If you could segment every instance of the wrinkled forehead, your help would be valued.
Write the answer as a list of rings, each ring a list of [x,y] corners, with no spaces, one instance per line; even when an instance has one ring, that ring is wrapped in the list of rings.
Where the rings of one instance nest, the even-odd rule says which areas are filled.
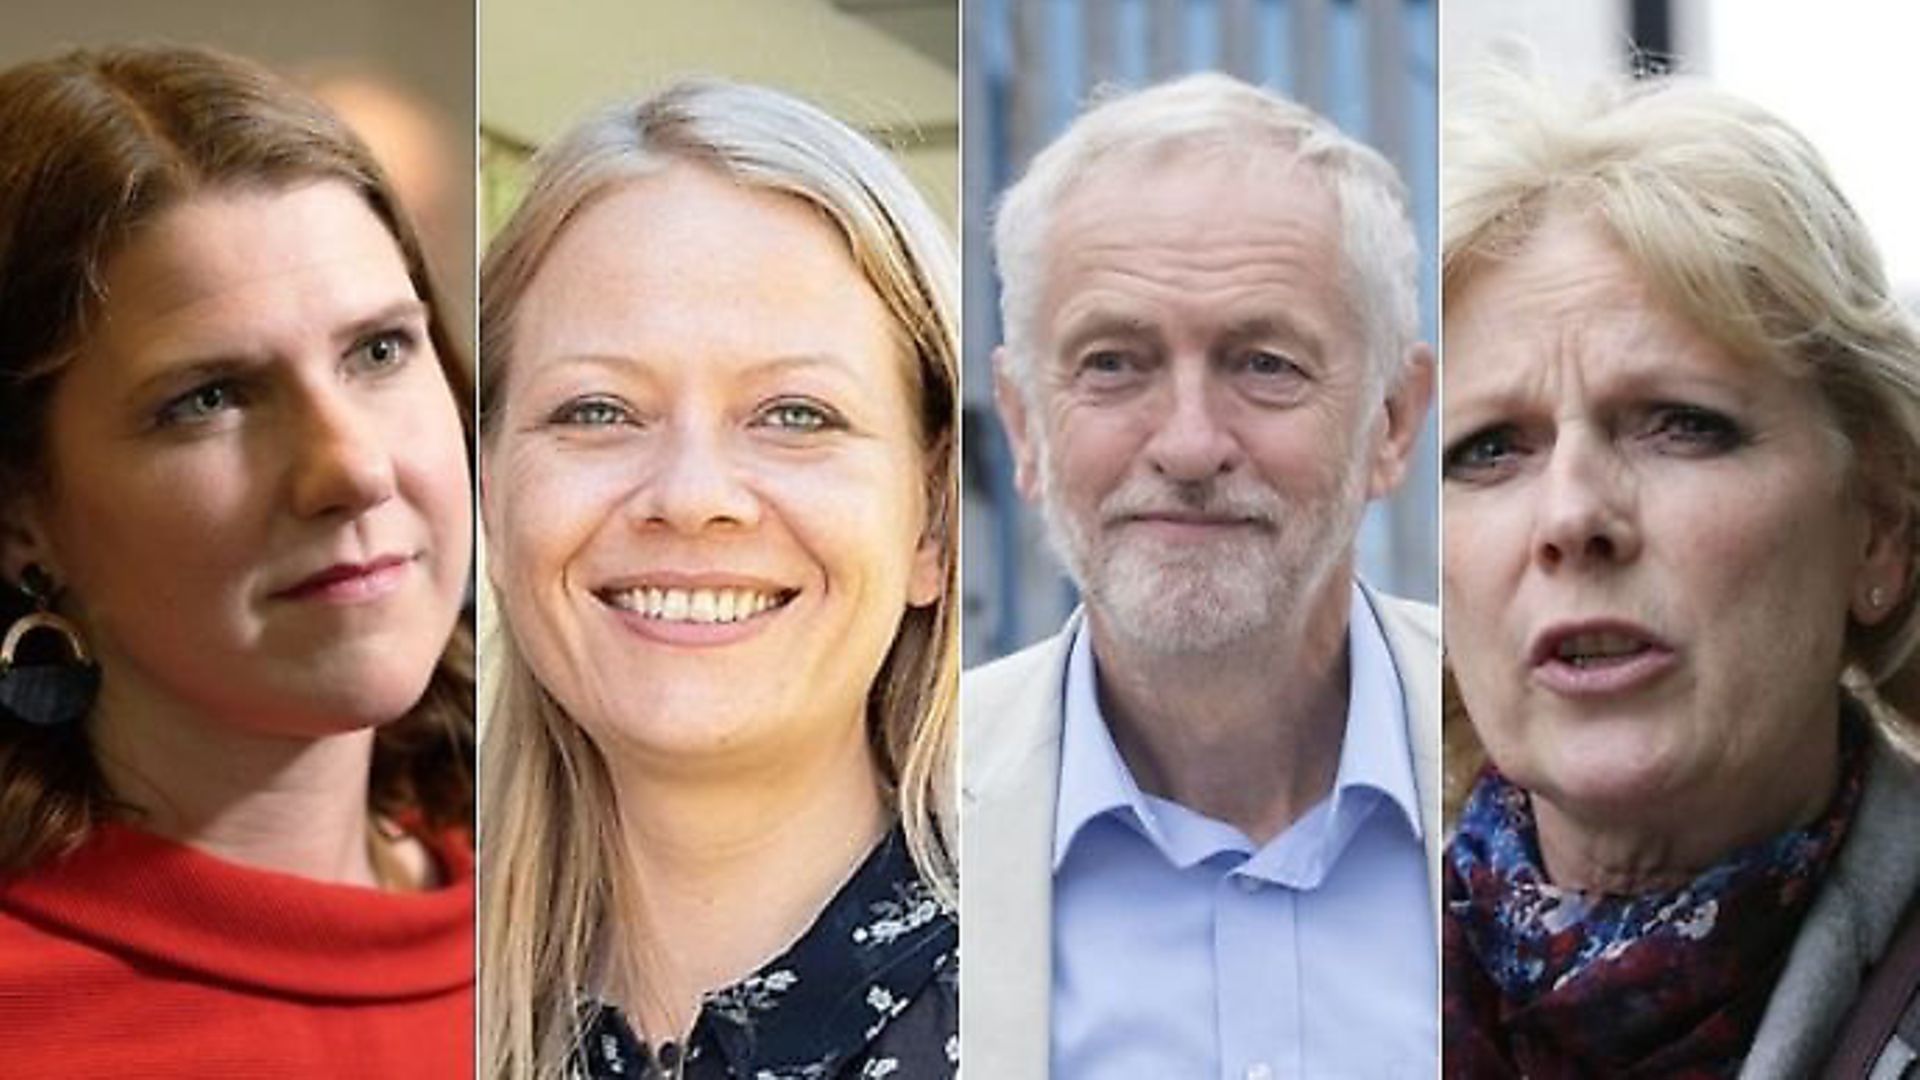
[[[1512,205],[1447,256],[1442,301],[1451,307],[1478,292],[1489,279],[1508,279],[1515,265],[1537,268],[1556,261],[1578,276],[1607,278],[1612,284],[1603,296],[1617,310],[1661,313],[1720,345],[1740,364],[1760,364],[1783,376],[1799,379],[1813,376],[1810,365],[1778,348],[1766,335],[1770,328],[1757,324],[1747,295],[1721,305],[1709,301],[1713,287],[1736,277],[1752,285],[1755,269],[1727,263],[1728,253],[1705,245],[1679,229],[1660,231],[1622,227],[1612,216],[1614,202],[1607,187],[1592,183],[1568,183],[1537,191]]]
[[[1472,232],[1456,239],[1451,237],[1443,256],[1445,274],[1442,285],[1445,300],[1456,298],[1487,270],[1510,262],[1538,244],[1542,235],[1558,228],[1595,228],[1617,247],[1618,237],[1599,208],[1601,193],[1593,184],[1577,180],[1556,182],[1521,192],[1485,218]]]
[[[1248,308],[1312,309],[1313,318],[1338,331],[1357,316],[1346,287],[1340,215],[1333,191],[1317,170],[1302,165],[1295,157],[1233,153],[1163,152],[1116,160],[1067,192],[1047,226],[1039,287],[1041,340],[1070,312],[1101,297],[1163,300],[1168,311],[1244,319],[1254,314]]]
[[[1481,309],[1539,305],[1557,315],[1589,313],[1613,318],[1663,305],[1645,273],[1598,214],[1589,211],[1531,214],[1523,223],[1518,216],[1495,223],[1485,242],[1478,245],[1448,281],[1449,329],[1484,317]]]
[[[1176,225],[1202,222],[1226,215],[1232,210],[1207,196],[1226,196],[1237,205],[1266,196],[1282,202],[1298,198],[1306,191],[1323,198],[1330,225],[1337,227],[1339,202],[1321,167],[1298,154],[1292,147],[1265,142],[1238,145],[1219,136],[1116,147],[1092,158],[1087,165],[1065,180],[1055,198],[1049,240],[1061,232],[1061,223],[1088,217],[1133,217],[1173,211]]]
[[[1718,320],[1701,318],[1698,303],[1685,303],[1653,275],[1596,211],[1547,213],[1500,251],[1483,255],[1473,271],[1450,284],[1447,297],[1444,423],[1450,428],[1472,427],[1499,410],[1530,402],[1606,402],[1620,398],[1682,396],[1690,388],[1712,387],[1721,398],[1774,416],[1805,415],[1828,436],[1841,462],[1850,452],[1841,416],[1815,366],[1771,348],[1741,349],[1716,332]]]
[[[162,313],[192,306],[227,285],[266,285],[277,279],[337,270],[349,277],[410,278],[409,267],[398,239],[361,193],[337,178],[304,179],[286,184],[223,185],[196,191],[146,219],[106,262],[105,277],[117,287],[108,290],[108,311],[124,306],[134,295]]]

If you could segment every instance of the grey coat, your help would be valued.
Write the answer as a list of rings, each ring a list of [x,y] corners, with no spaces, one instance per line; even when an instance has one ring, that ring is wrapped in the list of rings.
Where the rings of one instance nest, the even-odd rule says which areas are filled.
[[[1817,1075],[1832,1049],[1846,1015],[1859,997],[1867,971],[1886,949],[1907,906],[1920,887],[1920,768],[1875,737],[1857,815],[1792,947],[1784,972],[1770,999],[1740,1077],[1744,1080],[1784,1080]]]

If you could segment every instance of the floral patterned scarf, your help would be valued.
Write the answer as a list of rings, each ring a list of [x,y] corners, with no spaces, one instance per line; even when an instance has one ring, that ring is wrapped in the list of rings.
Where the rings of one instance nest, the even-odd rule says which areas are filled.
[[[1858,803],[1867,760],[1865,724],[1849,706],[1842,739],[1842,780],[1827,810],[1813,823],[1741,850],[1676,890],[1636,895],[1590,893],[1553,886],[1543,869],[1529,796],[1489,766],[1468,798],[1446,856],[1444,945],[1444,1074],[1449,1077],[1528,1077],[1534,1080],[1585,1077],[1732,1077],[1738,1072],[1789,950]]]

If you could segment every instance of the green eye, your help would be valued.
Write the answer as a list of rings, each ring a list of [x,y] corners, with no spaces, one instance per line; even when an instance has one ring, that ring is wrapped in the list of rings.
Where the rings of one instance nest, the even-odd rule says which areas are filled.
[[[788,399],[771,403],[762,409],[755,422],[759,426],[786,432],[807,433],[844,428],[846,424],[839,414],[824,404],[808,399]]]
[[[766,421],[771,426],[799,430],[816,430],[826,425],[826,418],[819,410],[807,405],[799,404],[783,404],[769,410],[766,415]]]
[[[621,403],[603,398],[585,398],[566,402],[549,417],[549,422],[562,425],[584,427],[606,427],[632,422],[632,413]]]

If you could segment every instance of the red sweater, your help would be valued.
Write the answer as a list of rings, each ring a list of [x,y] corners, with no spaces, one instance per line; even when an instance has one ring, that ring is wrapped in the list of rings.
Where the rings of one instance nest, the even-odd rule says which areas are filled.
[[[425,893],[394,893],[323,883],[236,865],[131,827],[101,826],[75,854],[0,886],[0,1077],[334,1078],[472,1078],[474,863],[458,840],[435,846],[448,884]]]

